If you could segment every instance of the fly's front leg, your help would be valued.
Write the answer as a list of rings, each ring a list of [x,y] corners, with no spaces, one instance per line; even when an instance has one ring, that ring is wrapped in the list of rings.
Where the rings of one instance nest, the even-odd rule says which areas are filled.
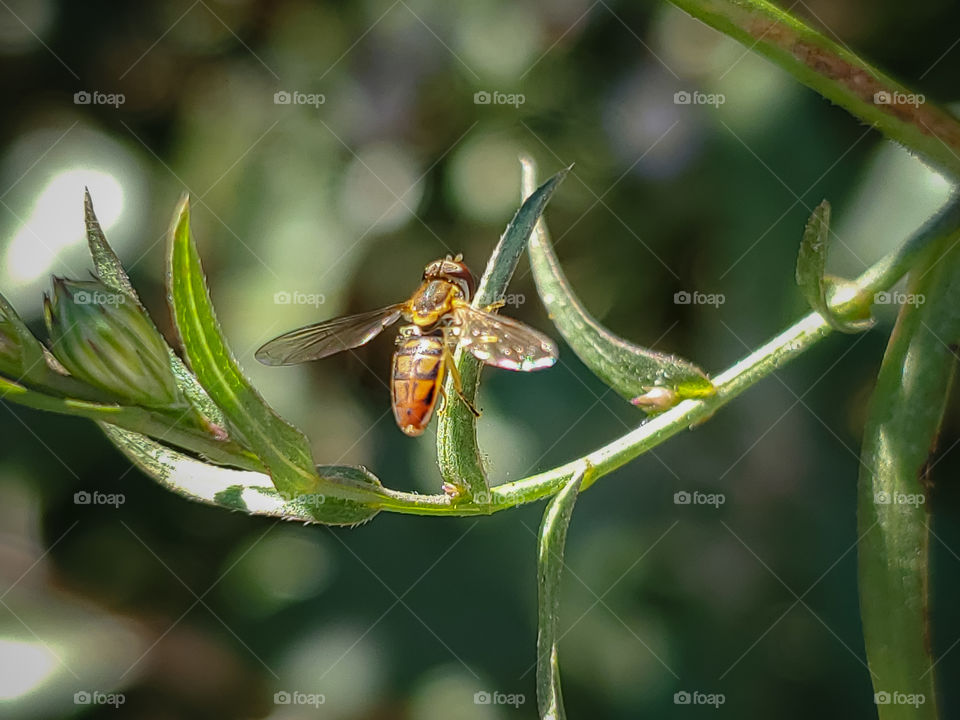
[[[506,305],[506,300],[503,298],[479,309],[483,312],[492,313]],[[469,308],[472,307],[468,302],[461,300],[454,300],[454,307],[465,307]]]

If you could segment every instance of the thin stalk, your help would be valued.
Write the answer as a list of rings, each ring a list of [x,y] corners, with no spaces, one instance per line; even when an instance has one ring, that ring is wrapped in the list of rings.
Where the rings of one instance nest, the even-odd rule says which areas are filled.
[[[250,453],[231,441],[218,440],[205,431],[184,424],[184,417],[167,412],[149,410],[145,408],[92,402],[71,398],[62,398],[46,395],[0,377],[0,399],[7,400],[30,408],[94,420],[160,439],[167,444],[191,450],[213,462],[253,471],[263,471],[263,465]]]
[[[673,4],[708,25],[744,44],[749,51],[759,53],[790,73],[798,80],[921,157],[939,170],[956,179],[960,178],[960,122],[953,116],[924,97],[876,69],[849,50],[766,0],[670,0]]]

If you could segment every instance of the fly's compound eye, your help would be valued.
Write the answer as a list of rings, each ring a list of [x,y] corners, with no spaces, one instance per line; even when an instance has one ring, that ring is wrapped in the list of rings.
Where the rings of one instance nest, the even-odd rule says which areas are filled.
[[[472,298],[476,289],[476,284],[473,275],[464,263],[453,261],[443,261],[443,265],[442,270],[444,278],[460,286],[467,298]]]
[[[423,278],[424,280],[437,278],[442,276],[443,272],[442,270],[443,266],[447,261],[445,260],[436,260],[429,263],[425,268],[423,274]]]
[[[468,267],[460,259],[462,255],[458,255],[454,258],[448,257],[433,261],[424,268],[423,280],[440,279],[445,280],[454,284],[461,288],[466,299],[471,298],[476,291],[476,282]]]

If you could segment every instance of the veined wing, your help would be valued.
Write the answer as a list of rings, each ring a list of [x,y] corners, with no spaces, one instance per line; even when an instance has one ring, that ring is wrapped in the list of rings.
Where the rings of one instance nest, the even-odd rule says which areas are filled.
[[[255,356],[262,364],[274,366],[295,364],[323,358],[341,351],[363,345],[401,318],[404,304],[400,303],[376,310],[337,318],[308,326],[286,333],[268,342],[256,351]]]
[[[549,337],[515,320],[478,310],[466,305],[460,305],[453,310],[458,329],[457,334],[458,346],[463,347],[484,363],[501,368],[518,371],[533,371],[550,367],[556,362],[558,355],[557,345]]]

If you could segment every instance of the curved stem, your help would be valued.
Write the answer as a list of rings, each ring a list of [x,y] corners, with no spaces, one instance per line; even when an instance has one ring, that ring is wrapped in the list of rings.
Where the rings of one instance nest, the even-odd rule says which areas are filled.
[[[960,179],[960,122],[947,112],[865,62],[851,51],[765,0],[670,0],[673,4],[705,23],[744,44],[750,50],[765,56],[809,87],[920,156],[941,171]]]
[[[467,501],[453,503],[443,495],[426,496],[387,490],[379,507],[393,512],[429,515],[465,515],[488,514],[545,498],[557,492],[577,473],[589,467],[591,471],[582,489],[586,489],[598,478],[611,472],[691,426],[707,420],[722,406],[803,353],[832,332],[829,324],[817,313],[810,313],[713,379],[717,392],[715,396],[697,400],[687,400],[645,422],[632,431],[583,457],[552,469],[520,480],[491,487],[489,503],[480,504]],[[845,300],[845,304],[860,303],[868,309],[875,293],[888,289],[913,267],[930,248],[946,238],[949,245],[960,240],[952,237],[960,230],[960,196],[957,196],[900,247],[884,257],[853,282],[854,298]]]

